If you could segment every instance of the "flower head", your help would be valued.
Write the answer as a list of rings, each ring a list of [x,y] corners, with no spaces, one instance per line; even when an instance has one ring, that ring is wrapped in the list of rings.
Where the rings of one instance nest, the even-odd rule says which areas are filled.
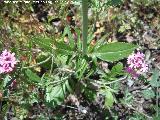
[[[0,73],[7,73],[13,71],[13,67],[14,68],[16,63],[17,63],[15,56],[15,53],[10,53],[12,52],[8,51],[5,49],[6,50],[2,51],[2,54],[0,56]]]
[[[145,61],[145,55],[142,53],[138,51],[137,53],[134,53],[129,56],[127,60],[128,68],[127,67],[126,71],[131,74],[133,78],[136,78],[140,75],[147,72],[148,70],[148,65]]]

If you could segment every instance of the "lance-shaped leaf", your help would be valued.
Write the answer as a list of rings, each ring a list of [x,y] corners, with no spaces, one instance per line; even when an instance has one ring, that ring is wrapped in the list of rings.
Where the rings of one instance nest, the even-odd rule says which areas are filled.
[[[67,55],[72,55],[74,52],[72,48],[68,45],[62,42],[55,42],[54,44],[56,47],[56,52],[60,54]]]
[[[42,37],[38,36],[40,37],[33,37],[32,39],[35,44],[39,45],[39,47],[40,47],[44,50],[48,52],[51,52],[52,50],[52,46],[53,40],[50,38],[46,37]]]
[[[128,55],[132,53],[137,47],[136,45],[122,42],[117,42],[113,43],[105,44],[101,46],[95,50],[94,49],[93,55],[94,55],[99,58],[105,61],[111,62],[116,61],[117,61],[126,57],[128,57]]]

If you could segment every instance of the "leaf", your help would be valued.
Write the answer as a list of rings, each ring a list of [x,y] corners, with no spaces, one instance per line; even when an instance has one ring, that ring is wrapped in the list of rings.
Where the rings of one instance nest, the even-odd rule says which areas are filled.
[[[62,42],[55,42],[54,45],[55,45],[57,49],[56,50],[57,53],[65,55],[73,55],[74,52],[72,48],[66,44]]]
[[[102,95],[105,96],[105,107],[109,108],[113,106],[114,100],[114,98],[110,90],[112,89],[107,89],[109,88],[105,89],[102,89],[98,92]]]
[[[123,64],[120,62],[118,63],[114,66],[112,67],[111,72],[111,73],[116,74],[121,74],[123,69]]]
[[[89,101],[94,101],[96,98],[96,91],[86,88],[84,90],[85,97],[86,96]]]
[[[121,0],[107,0],[107,1],[106,5],[111,6],[116,6],[123,3],[123,1]]]
[[[146,89],[148,90],[143,90],[142,92],[145,99],[150,99],[155,97],[155,92],[151,89]]]
[[[94,55],[99,58],[105,61],[111,62],[116,61],[117,61],[126,57],[133,52],[133,50],[137,48],[137,46],[132,44],[120,42],[117,42],[113,43],[105,44],[101,46],[93,52],[93,56]]]
[[[35,44],[40,45],[38,46],[44,49],[44,50],[48,52],[48,51],[51,52],[52,50],[52,42],[53,42],[51,38],[45,37],[33,37],[32,39]]]
[[[153,72],[153,74],[151,78],[150,83],[152,87],[159,87],[160,85],[160,81],[158,81],[159,77],[159,72],[156,68]]]
[[[4,79],[3,86],[4,87],[8,86],[7,85],[11,80],[12,79],[11,76],[7,75],[6,76]]]
[[[76,72],[78,79],[84,78],[83,77],[85,72],[88,66],[87,61],[84,59],[81,58],[77,60],[79,61],[75,64],[77,64],[76,67]]]
[[[7,104],[2,105],[1,108],[2,106],[1,111],[1,115],[5,116],[7,112],[7,111],[9,108],[9,104],[5,103]],[[1,100],[1,102],[2,102],[2,101]]]
[[[95,46],[95,50],[96,49],[102,45],[105,41],[106,37],[107,39],[108,34],[107,34],[103,36],[96,42]]]
[[[134,99],[134,96],[130,93],[128,89],[127,88],[124,92],[124,99],[120,100],[123,104],[132,104]]]
[[[34,82],[39,82],[40,81],[40,77],[31,71],[32,70],[27,69],[25,72],[25,73],[29,79],[30,80]]]
[[[112,94],[108,89],[105,94],[105,106],[108,107],[112,107],[114,102],[114,98]]]
[[[71,28],[68,26],[66,26],[64,30],[64,36],[67,34],[68,35],[70,47],[73,48],[74,46],[74,41],[73,36],[71,32]]]
[[[46,91],[46,101],[50,103],[53,103],[53,105],[60,105],[64,100],[65,96],[67,93],[72,91],[71,86],[70,88],[69,82],[67,79],[65,82],[60,85],[55,86],[55,87],[51,85],[47,86]]]

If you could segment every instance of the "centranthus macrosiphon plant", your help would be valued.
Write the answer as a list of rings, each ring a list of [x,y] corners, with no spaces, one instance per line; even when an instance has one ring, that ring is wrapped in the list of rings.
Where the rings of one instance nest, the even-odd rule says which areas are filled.
[[[160,85],[159,74],[159,66],[157,67],[156,63],[159,59],[159,48],[159,39],[155,33],[159,31],[158,24],[160,18],[158,12],[160,6],[152,4],[145,6],[148,0],[141,1],[135,0],[130,1],[124,0],[68,0],[68,4],[62,0],[55,0],[54,4],[50,5],[41,1],[35,3],[32,1],[26,5],[18,2],[13,4],[8,3],[0,4],[0,82],[0,119],[11,120],[15,119],[20,120],[73,120],[81,119],[86,120],[118,120],[122,119],[127,120],[148,120],[152,117],[160,115],[159,108],[159,89]],[[155,44],[150,45],[151,41]],[[153,50],[157,48],[158,50]]]

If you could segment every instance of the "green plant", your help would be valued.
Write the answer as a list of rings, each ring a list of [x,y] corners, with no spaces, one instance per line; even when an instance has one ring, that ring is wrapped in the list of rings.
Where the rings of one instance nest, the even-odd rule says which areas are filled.
[[[45,75],[42,79],[41,82],[42,81],[46,80],[45,85],[45,87],[43,87],[44,83],[40,86],[46,90],[46,102],[52,103],[52,105],[59,105],[65,98],[70,92],[76,89],[81,89],[81,87],[75,88],[79,83],[82,87],[83,86],[81,82],[84,81],[85,87],[87,87],[91,85],[94,86],[89,79],[91,75],[92,76],[97,72],[94,72],[94,68],[98,67],[98,63],[97,60],[100,59],[105,61],[112,62],[117,61],[126,57],[137,47],[136,45],[125,43],[119,42],[113,43],[97,42],[94,47],[89,44],[91,43],[87,42],[88,31],[87,6],[88,3],[84,0],[82,1],[83,25],[82,34],[83,38],[83,42],[81,42],[80,38],[80,34],[78,34],[79,31],[77,30],[78,39],[75,43],[70,32],[70,28],[67,26],[65,29],[64,33],[66,34],[67,33],[70,39],[69,40],[69,44],[64,43],[62,40],[58,41],[55,40],[51,38],[45,37],[32,37],[32,40],[40,47],[46,52],[49,53],[48,55],[53,58],[51,62],[52,65],[55,64],[55,68],[54,66],[53,69],[50,74],[54,77],[49,77],[49,75]],[[102,79],[106,79],[106,80],[100,80],[100,85],[98,85],[100,93],[104,95],[106,100],[105,104],[108,108],[112,106],[115,100],[113,94],[115,91],[108,86],[107,85],[107,79],[115,80],[117,75],[123,75],[123,65],[120,63],[115,66],[114,66],[109,74],[104,72],[102,75]],[[28,76],[36,76],[34,74],[30,75],[31,73],[28,69],[26,72],[27,77]],[[38,83],[39,85],[41,80],[36,79],[36,81],[34,79],[35,77],[34,78],[30,77],[30,81],[31,80],[35,82],[40,81]],[[45,60],[42,64],[46,63],[49,61]],[[91,64],[93,64],[93,68],[90,67]],[[28,68],[31,68],[36,66],[32,66]],[[90,33],[89,36],[93,36]],[[42,65],[40,64],[38,63],[38,65]],[[87,51],[88,48],[88,53]]]
[[[47,32],[37,33],[33,30],[28,30],[31,32],[23,32],[23,25],[23,20],[20,15],[13,11],[14,17],[17,17],[13,21],[18,21],[20,16],[21,21],[16,24],[10,25],[11,21],[7,21],[5,27],[2,23],[5,22],[0,18],[0,27],[7,28],[9,32],[8,36],[15,39],[22,40],[15,43],[10,43],[15,45],[11,50],[15,51],[17,56],[20,61],[14,73],[6,74],[0,76],[3,80],[0,85],[1,85],[0,89],[3,94],[3,100],[8,101],[2,108],[3,116],[6,116],[7,111],[11,102],[17,110],[15,112],[19,119],[27,119],[28,110],[33,107],[32,105],[36,103],[42,103],[48,109],[40,112],[41,114],[36,119],[52,119],[51,115],[47,110],[50,109],[56,109],[64,103],[68,97],[69,94],[84,94],[87,100],[93,102],[100,93],[104,98],[104,107],[112,114],[111,110],[113,105],[119,102],[115,96],[119,92],[120,82],[127,79],[127,75],[124,70],[125,65],[123,60],[135,50],[138,46],[132,43],[120,42],[113,42],[109,43],[106,39],[109,39],[111,34],[104,32],[105,35],[101,36],[93,46],[92,41],[95,37],[88,19],[88,9],[93,9],[97,17],[107,12],[106,11],[110,6],[114,7],[122,3],[122,0],[110,0],[104,1],[90,0],[77,0],[77,4],[82,6],[82,29],[68,25],[64,21],[66,12],[64,8],[65,4],[61,2],[57,3],[57,10],[60,6],[61,10],[57,14],[63,14],[63,16],[59,15],[64,26],[64,31],[56,36],[53,30],[50,34],[46,28]],[[159,117],[159,110],[158,101],[159,95],[158,91],[159,87],[159,75],[156,69],[153,73],[151,81],[149,81],[149,85],[152,88],[141,91],[145,99],[152,99],[156,98],[156,106],[153,106],[157,113],[154,117]],[[143,118],[148,116],[133,108],[133,96],[127,88],[124,94],[123,100],[119,100],[127,107],[137,113],[130,118],[132,119],[138,119],[140,115]],[[131,16],[131,23],[125,23],[125,17],[122,16],[122,24],[119,31],[123,33],[132,28],[138,18],[134,16]],[[16,89],[10,91],[9,89],[14,77],[17,79],[17,84]],[[103,62],[112,66],[110,68],[101,66]],[[57,119],[63,119],[63,115],[57,115],[53,116]],[[24,23],[32,27],[32,25],[36,24],[36,20],[31,24]],[[0,46],[4,46],[3,40],[0,40]],[[49,18],[49,22],[55,17],[57,17],[56,15]],[[63,41],[65,37],[69,38],[67,42]],[[44,26],[51,26],[46,22]],[[30,8],[26,8],[28,10],[35,11]],[[96,17],[95,21],[100,21]],[[117,114],[114,119],[118,119]],[[106,119],[112,119],[107,116]],[[126,18],[130,20],[130,16]],[[79,106],[77,105],[76,111]],[[76,34],[76,40],[74,37]],[[26,20],[31,21],[32,19]],[[14,8],[14,10],[18,7]],[[13,97],[13,99],[9,99]]]
[[[156,108],[155,106],[156,113],[156,117],[160,116],[159,115],[159,103],[158,98],[159,100],[159,94],[158,90],[160,86],[159,75],[159,70],[158,69],[154,69],[153,72],[153,74],[150,81],[149,80],[149,85],[152,87],[150,89],[146,89],[142,91],[143,95],[146,99],[154,99],[155,97],[156,101]]]

